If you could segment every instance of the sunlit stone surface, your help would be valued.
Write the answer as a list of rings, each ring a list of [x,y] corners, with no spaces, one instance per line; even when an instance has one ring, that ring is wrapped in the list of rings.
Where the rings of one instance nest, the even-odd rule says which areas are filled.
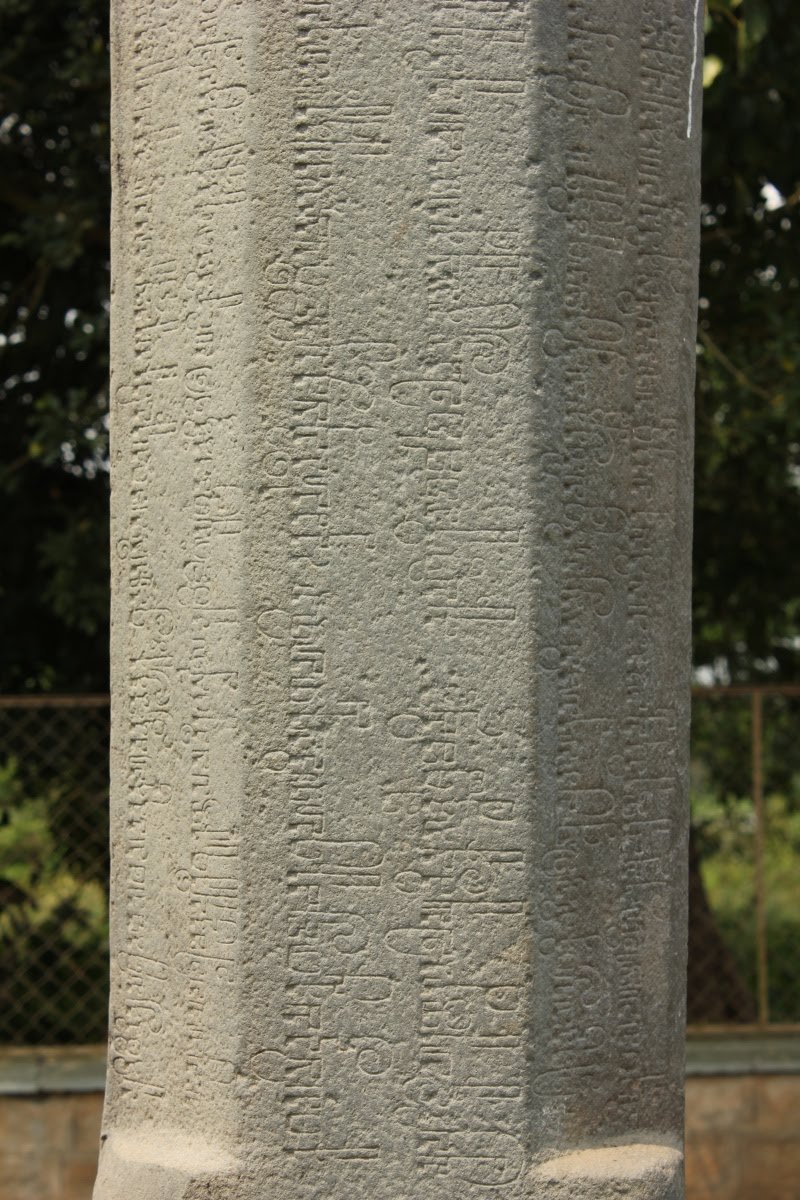
[[[108,1095],[97,1200],[471,1200],[501,1198],[678,1200],[681,1178],[691,434],[698,187],[698,14],[687,0],[115,0],[113,975]]]

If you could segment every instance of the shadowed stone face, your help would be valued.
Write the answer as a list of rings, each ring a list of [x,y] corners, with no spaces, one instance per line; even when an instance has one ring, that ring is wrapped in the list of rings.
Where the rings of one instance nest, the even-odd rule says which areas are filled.
[[[352,1200],[475,1200],[479,1197],[679,1200],[681,1179],[690,449],[697,199],[697,14],[689,0],[273,0],[118,0],[115,6],[113,970],[108,1094],[97,1200]]]

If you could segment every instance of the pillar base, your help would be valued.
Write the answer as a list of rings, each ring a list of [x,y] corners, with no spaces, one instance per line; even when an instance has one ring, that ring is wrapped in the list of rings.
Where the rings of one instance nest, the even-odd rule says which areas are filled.
[[[622,1145],[592,1148],[566,1154],[545,1162],[531,1171],[531,1178],[537,1185],[534,1194],[541,1200],[615,1200],[622,1196],[629,1200],[683,1200],[683,1155],[676,1150],[658,1145],[634,1143]]]
[[[188,1137],[179,1131],[158,1130],[151,1133],[144,1131],[131,1134],[120,1131],[109,1136],[102,1145],[93,1200],[200,1200],[224,1200],[232,1195],[232,1189],[239,1178],[238,1164],[231,1154],[200,1137]]]

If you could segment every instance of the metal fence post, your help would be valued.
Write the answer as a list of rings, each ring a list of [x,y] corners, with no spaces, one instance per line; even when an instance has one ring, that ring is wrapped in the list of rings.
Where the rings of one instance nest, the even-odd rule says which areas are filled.
[[[757,971],[758,1024],[765,1029],[769,1023],[768,955],[767,948],[767,927],[764,864],[765,825],[763,783],[763,700],[761,691],[755,688],[751,694],[752,787],[755,821],[755,865]]]

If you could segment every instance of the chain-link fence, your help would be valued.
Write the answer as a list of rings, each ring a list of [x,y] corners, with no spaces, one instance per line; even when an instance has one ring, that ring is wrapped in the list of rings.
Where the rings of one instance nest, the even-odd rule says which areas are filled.
[[[690,899],[688,1017],[693,1028],[800,1029],[800,685],[698,688],[693,699],[692,744],[692,829],[690,853]]]
[[[107,980],[108,760],[109,710],[106,696],[34,697],[0,697],[0,1044],[86,1043],[105,1039],[107,1015]]]
[[[695,691],[692,709],[692,829],[690,887],[690,960],[688,964],[688,1019],[693,1027],[794,1028],[800,1032],[800,685],[764,685],[757,688],[706,688]]]
[[[105,1038],[107,975],[107,844],[108,700],[101,697],[0,697],[0,1044],[88,1043]],[[693,707],[689,992],[689,1021],[694,1028],[800,1027],[800,687],[697,690]]]

